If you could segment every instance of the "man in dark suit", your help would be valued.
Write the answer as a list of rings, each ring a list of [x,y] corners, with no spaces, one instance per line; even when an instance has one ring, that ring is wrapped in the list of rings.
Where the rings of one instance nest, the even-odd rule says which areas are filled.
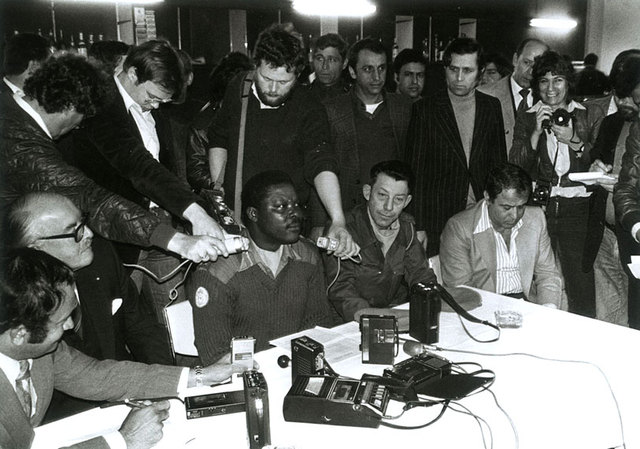
[[[0,92],[6,92],[11,94],[16,93],[23,95],[22,88],[23,90],[25,80],[38,69],[41,65],[51,54],[48,41],[43,37],[35,34],[27,33],[19,33],[10,37],[5,44],[3,64],[4,70],[4,76],[0,86]]]
[[[348,211],[357,205],[363,203],[362,188],[368,181],[371,167],[381,161],[401,158],[406,144],[406,135],[411,113],[411,100],[397,93],[386,93],[384,89],[388,67],[387,52],[379,40],[367,38],[357,42],[350,48],[348,58],[350,75],[354,80],[354,84],[350,92],[336,97],[325,102],[331,130],[332,141],[336,149],[340,170],[339,179],[343,210]]]
[[[81,313],[81,324],[72,332],[65,332],[64,339],[69,345],[96,359],[133,360],[146,363],[174,364],[166,332],[157,322],[151,306],[142,301],[132,281],[126,273],[110,242],[94,235],[86,223],[86,218],[68,198],[54,193],[38,192],[25,195],[12,204],[5,218],[4,237],[6,245],[12,248],[31,247],[45,252],[57,258],[75,271],[77,289]],[[95,402],[84,401],[73,398],[56,391],[44,421],[58,419],[95,406]]]
[[[548,50],[548,46],[538,39],[530,38],[522,41],[514,53],[512,62],[514,67],[513,73],[509,76],[504,77],[494,83],[480,86],[478,90],[484,93],[494,96],[500,100],[502,111],[507,154],[511,149],[517,113],[522,110],[526,110],[534,104],[530,83],[532,75],[532,70],[535,58]]]
[[[476,91],[484,66],[483,50],[479,43],[470,38],[458,38],[446,47],[444,56],[447,90],[437,92],[414,103],[408,134],[405,158],[416,173],[416,188],[412,208],[421,240],[426,240],[428,258],[438,254],[441,233],[448,219],[482,197],[486,176],[491,168],[507,160],[502,115],[498,99]]]
[[[225,253],[222,228],[208,215],[200,204],[201,199],[191,191],[186,179],[179,179],[171,170],[177,170],[179,157],[175,153],[169,120],[159,109],[160,105],[180,97],[185,87],[184,68],[179,56],[169,43],[164,41],[149,41],[129,50],[121,72],[115,74],[109,85],[114,92],[113,101],[95,116],[88,120],[81,129],[74,132],[73,163],[100,185],[150,210],[168,224],[175,218],[178,222],[189,221],[194,235],[209,235],[219,240],[219,254]],[[118,252],[124,263],[139,263],[161,276],[173,270],[179,263],[175,256],[156,250],[139,252],[137,247],[117,245]],[[139,277],[137,282],[147,297],[153,301],[159,321],[163,322],[162,308],[169,302],[168,290],[148,279]]]
[[[156,398],[176,395],[188,387],[219,382],[228,378],[234,370],[227,359],[199,370],[193,369],[108,360],[98,361],[79,352],[60,340],[64,332],[75,327],[71,316],[77,304],[73,274],[70,268],[57,259],[43,252],[29,248],[11,251],[3,262],[0,287],[0,396],[2,403],[0,410],[0,446],[4,448],[29,448],[34,438],[33,428],[39,425],[49,404],[54,386],[63,391],[84,399],[115,401],[127,398]],[[132,410],[119,430],[72,446],[87,449],[104,449],[118,446],[150,448],[162,438],[162,423],[168,416],[169,401],[163,400]]]

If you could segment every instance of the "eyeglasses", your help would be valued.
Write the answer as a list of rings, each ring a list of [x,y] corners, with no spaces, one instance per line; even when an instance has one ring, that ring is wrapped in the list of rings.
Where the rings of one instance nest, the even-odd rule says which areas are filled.
[[[157,103],[164,104],[169,103],[173,101],[173,98],[161,98],[154,95],[150,93],[146,87],[144,87],[146,95],[147,95],[147,102],[152,103]]]
[[[83,239],[85,228],[89,218],[89,213],[84,213],[78,225],[72,233],[62,234],[44,237],[41,237],[40,240],[52,240],[59,239],[74,238],[75,242],[79,243]]]

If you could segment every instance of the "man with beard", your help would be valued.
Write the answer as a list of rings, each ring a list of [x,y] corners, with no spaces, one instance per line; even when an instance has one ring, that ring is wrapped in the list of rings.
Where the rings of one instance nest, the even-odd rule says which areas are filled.
[[[299,36],[281,26],[275,26],[261,32],[254,51],[255,71],[244,73],[232,80],[227,88],[222,105],[209,130],[209,157],[212,182],[224,185],[227,201],[240,217],[241,188],[245,180],[265,170],[280,169],[291,176],[301,204],[307,204],[313,185],[331,220],[327,235],[340,241],[335,255],[354,255],[359,250],[346,230],[337,175],[338,165],[331,145],[326,112],[323,107],[304,86],[297,86],[297,79],[304,67],[306,55]],[[312,223],[319,227],[325,223]]]
[[[622,162],[626,142],[633,124],[638,121],[639,106],[634,102],[634,93],[640,96],[635,90],[637,81],[633,80],[633,71],[625,64],[632,59],[640,60],[640,50],[632,49],[621,52],[614,60],[609,77],[613,94],[588,102],[600,107],[604,116],[591,154],[594,161],[591,167],[591,171],[600,171],[612,175],[610,180],[602,180],[592,196],[589,237],[591,251],[589,255],[594,264],[594,271],[596,282],[596,313],[598,318],[640,329],[640,305],[636,303],[640,293],[640,286],[627,267],[631,254],[640,254],[640,246],[629,233],[616,224],[612,193],[615,187],[618,175],[621,171]]]
[[[256,340],[256,350],[268,349],[269,340],[317,326],[330,324],[330,308],[326,295],[322,266],[317,249],[310,241],[300,238],[302,214],[295,188],[289,176],[281,171],[266,171],[253,177],[245,184],[242,194],[242,218],[247,227],[250,246],[247,252],[233,255],[213,263],[200,265],[187,282],[187,296],[193,307],[195,342],[201,361],[206,364],[210,360],[216,360],[228,351],[231,337],[251,334]]]

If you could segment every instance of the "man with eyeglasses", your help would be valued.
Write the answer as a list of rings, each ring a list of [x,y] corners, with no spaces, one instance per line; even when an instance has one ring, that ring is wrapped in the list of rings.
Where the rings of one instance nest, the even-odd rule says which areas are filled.
[[[174,148],[169,117],[160,109],[160,105],[181,97],[186,86],[184,66],[176,50],[166,41],[152,40],[130,49],[123,63],[122,71],[114,75],[110,85],[115,93],[113,101],[94,117],[86,121],[84,127],[73,134],[75,164],[97,183],[146,208],[169,225],[175,221],[179,228],[189,225],[194,235],[208,235],[219,239],[221,245],[224,238],[222,228],[205,212],[201,198],[191,191],[186,179],[180,179],[176,174],[184,172],[184,157],[178,157],[176,152],[184,149]],[[124,263],[137,263],[162,277],[181,263],[174,256],[158,250],[142,251],[137,247],[117,244],[116,248]],[[136,282],[146,296],[153,301],[159,321],[164,322],[162,310],[169,302],[169,284],[159,284],[135,271]],[[219,255],[226,252],[222,244]]]
[[[10,248],[30,247],[45,252],[63,262],[75,272],[76,285],[81,314],[81,320],[76,315],[76,332],[65,332],[64,339],[69,345],[96,359],[133,360],[145,363],[174,364],[166,333],[156,320],[151,306],[140,297],[130,278],[125,272],[121,263],[110,242],[95,235],[87,225],[88,214],[84,214],[67,198],[56,193],[36,192],[24,196],[14,201],[4,217],[3,235],[6,245]],[[96,405],[92,402],[77,400],[61,394],[55,394],[47,416],[48,419],[56,419]]]
[[[409,207],[415,218],[419,237],[424,245],[426,240],[427,257],[431,257],[439,253],[440,235],[448,219],[457,213],[475,204],[483,195],[485,181],[489,171],[495,166],[507,161],[502,114],[499,100],[476,90],[484,69],[485,64],[482,46],[476,40],[468,38],[457,38],[446,47],[443,55],[446,79],[446,90],[438,91],[414,103],[408,134],[405,159],[416,173],[416,188],[412,203]]]

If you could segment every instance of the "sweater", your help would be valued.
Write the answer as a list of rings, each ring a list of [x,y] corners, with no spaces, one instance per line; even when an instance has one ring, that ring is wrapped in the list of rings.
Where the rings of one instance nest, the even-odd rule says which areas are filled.
[[[236,336],[253,336],[256,340],[256,351],[268,349],[270,340],[319,325],[330,325],[330,309],[325,290],[324,276],[317,250],[309,241],[300,239],[297,243],[284,246],[280,264],[275,277],[261,260],[253,240],[248,252],[233,255],[215,262],[200,265],[189,279],[186,286],[187,296],[193,307],[195,342],[202,364],[207,365],[214,362],[228,352],[231,339]]]

